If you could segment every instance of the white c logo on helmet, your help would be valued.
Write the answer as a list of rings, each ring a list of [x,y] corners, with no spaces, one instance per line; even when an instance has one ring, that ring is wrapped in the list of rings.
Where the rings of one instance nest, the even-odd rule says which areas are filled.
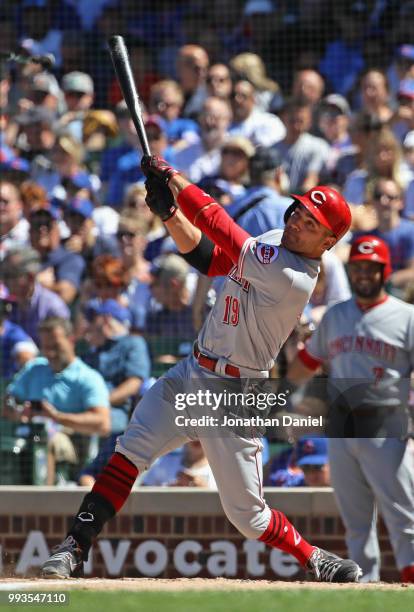
[[[310,198],[316,207],[317,206],[322,205],[326,200],[326,194],[321,191],[317,190],[310,192]]]
[[[372,242],[366,241],[365,242],[361,242],[358,246],[358,251],[363,254],[373,254],[374,252],[374,246]]]

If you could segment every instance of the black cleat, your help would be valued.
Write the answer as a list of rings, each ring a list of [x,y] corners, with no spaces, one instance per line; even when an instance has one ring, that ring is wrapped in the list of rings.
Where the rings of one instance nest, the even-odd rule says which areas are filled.
[[[317,581],[326,582],[346,583],[351,582],[358,582],[362,574],[361,568],[353,561],[349,559],[343,559],[336,555],[316,547],[307,564],[307,570],[314,576]]]
[[[58,578],[63,579],[73,577],[83,577],[83,555],[82,550],[77,542],[72,536],[68,536],[62,543],[54,548],[50,557],[42,566],[40,575],[44,578]]]

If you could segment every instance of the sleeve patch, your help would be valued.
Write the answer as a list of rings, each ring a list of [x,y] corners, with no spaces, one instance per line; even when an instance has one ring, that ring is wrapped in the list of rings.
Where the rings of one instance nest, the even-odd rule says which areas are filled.
[[[269,264],[275,260],[276,260],[279,254],[279,250],[276,246],[268,244],[262,243],[258,243],[255,249],[255,253],[256,257],[260,263],[265,264]]]

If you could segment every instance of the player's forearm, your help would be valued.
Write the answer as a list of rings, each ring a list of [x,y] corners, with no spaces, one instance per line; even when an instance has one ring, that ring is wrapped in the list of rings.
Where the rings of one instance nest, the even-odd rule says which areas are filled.
[[[176,214],[165,222],[165,226],[167,227],[169,233],[178,247],[179,252],[183,254],[188,253],[198,246],[201,238],[201,231],[197,227],[193,226],[180,210],[177,210]]]
[[[213,198],[191,183],[181,175],[177,174],[172,177],[169,182],[169,186],[173,193],[181,210],[192,225],[196,226],[211,240],[223,250],[231,259],[233,263],[237,263],[244,243],[250,236],[247,232],[237,225],[219,204],[215,202]]]

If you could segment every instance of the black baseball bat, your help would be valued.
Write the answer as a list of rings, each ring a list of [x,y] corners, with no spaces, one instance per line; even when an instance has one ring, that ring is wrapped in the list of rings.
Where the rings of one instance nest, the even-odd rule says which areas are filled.
[[[127,105],[138,136],[141,144],[142,150],[145,155],[151,155],[145,127],[143,121],[139,98],[131,69],[128,53],[123,37],[119,35],[114,35],[108,39],[108,44],[109,50],[117,78],[124,98]]]

